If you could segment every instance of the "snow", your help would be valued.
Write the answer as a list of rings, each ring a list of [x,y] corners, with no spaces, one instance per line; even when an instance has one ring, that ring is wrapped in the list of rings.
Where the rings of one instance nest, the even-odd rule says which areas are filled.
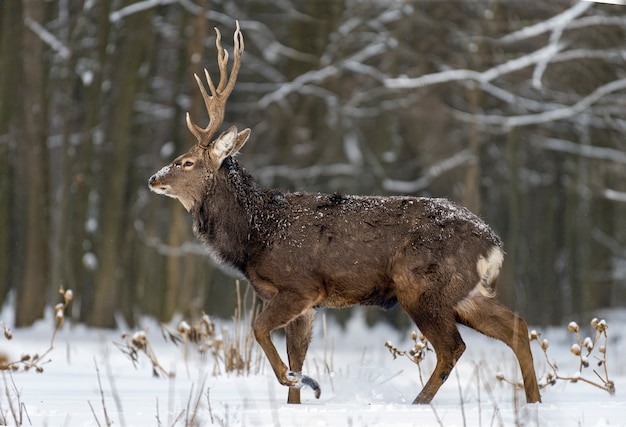
[[[14,403],[22,402],[32,425],[79,426],[106,425],[102,400],[113,425],[128,426],[164,425],[193,425],[191,418],[194,413],[199,425],[254,426],[328,426],[347,425],[388,426],[510,426],[621,426],[626,425],[626,401],[622,398],[626,385],[626,366],[624,362],[626,313],[618,312],[607,315],[608,332],[607,359],[609,373],[616,386],[616,396],[582,382],[574,383],[560,381],[542,391],[543,403],[527,405],[522,393],[495,379],[498,372],[516,382],[520,378],[512,352],[503,345],[467,329],[460,329],[468,349],[430,406],[416,406],[410,404],[421,389],[418,367],[406,358],[400,357],[394,360],[385,345],[388,340],[400,349],[410,349],[414,344],[407,333],[400,333],[383,324],[368,329],[358,311],[343,329],[329,319],[324,336],[321,315],[317,320],[314,338],[303,372],[319,381],[322,391],[321,398],[316,400],[311,389],[302,389],[302,405],[286,405],[287,389],[279,385],[264,358],[259,373],[248,376],[225,375],[213,376],[213,360],[202,360],[191,351],[185,365],[182,349],[163,339],[156,322],[146,319],[147,336],[161,365],[177,374],[172,378],[152,377],[152,364],[142,354],[136,367],[112,342],[123,343],[120,331],[104,331],[66,323],[58,334],[43,373],[25,372],[4,373],[4,381],[0,381],[0,410],[11,426],[13,422],[7,399],[6,387]],[[49,346],[54,320],[51,312],[47,319],[29,328],[14,329],[12,341],[0,338],[0,351],[14,360],[24,354],[43,353]],[[579,372],[578,359],[569,352],[576,337],[564,327],[539,331],[550,341],[549,356],[558,362],[560,373],[596,379],[590,369]],[[533,345],[537,375],[541,376],[547,369],[540,346],[536,340]],[[428,351],[421,367],[425,381],[435,364],[434,353]],[[273,339],[284,358],[284,339],[276,333]],[[9,319],[6,308],[1,319]]]

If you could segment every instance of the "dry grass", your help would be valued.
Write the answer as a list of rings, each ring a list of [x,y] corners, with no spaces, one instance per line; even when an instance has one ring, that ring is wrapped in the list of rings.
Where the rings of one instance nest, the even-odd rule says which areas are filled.
[[[608,337],[607,332],[608,326],[605,320],[599,320],[595,318],[591,320],[590,325],[594,331],[593,337],[589,337],[581,338],[579,325],[575,322],[570,322],[568,326],[568,330],[575,335],[576,341],[570,348],[572,355],[578,359],[579,365],[578,370],[572,375],[563,375],[559,373],[557,362],[551,359],[548,355],[549,341],[546,339],[540,341],[540,334],[535,331],[531,331],[530,337],[532,341],[539,343],[544,354],[545,358],[545,362],[548,370],[540,379],[540,387],[544,388],[550,385],[554,385],[558,380],[567,381],[573,383],[582,382],[596,387],[606,391],[611,395],[615,394],[615,383],[610,379],[607,366],[606,353],[608,341]],[[586,371],[592,364],[592,359],[596,359],[594,365],[600,369],[591,369],[595,377],[590,378],[585,376]]]
[[[608,327],[606,321],[593,318],[589,324],[594,331],[593,336],[582,338],[579,325],[575,322],[570,322],[567,327],[569,332],[573,333],[576,341],[570,348],[571,354],[578,359],[579,366],[577,371],[570,375],[564,375],[559,372],[558,363],[548,355],[549,343],[548,339],[540,339],[541,333],[534,330],[530,332],[530,340],[540,346],[544,355],[545,371],[538,379],[540,390],[555,385],[559,381],[574,383],[582,382],[606,391],[611,395],[615,395],[615,384],[609,377],[606,358],[608,339],[607,331]],[[497,373],[497,380],[513,385],[516,389],[523,389],[523,384],[509,380],[503,374]],[[595,377],[585,375],[592,364],[591,359],[595,360],[594,365],[601,369],[591,369]]]
[[[241,375],[248,375],[258,373],[262,365],[263,355],[256,346],[251,324],[260,308],[249,284],[242,295],[240,282],[236,281],[237,307],[232,319],[232,327],[218,327],[210,316],[203,314],[200,319],[194,322],[182,321],[175,327],[165,324],[161,324],[161,330],[165,339],[180,347],[187,371],[189,375],[188,365],[190,356],[192,352],[200,356],[202,360],[211,359],[213,363],[212,373],[216,376],[223,373]],[[122,333],[123,343],[114,343],[136,366],[142,353],[151,361],[153,368],[153,375],[170,377],[174,374],[166,370],[160,364],[149,340],[147,330],[141,330],[132,334]]]
[[[58,303],[55,307],[55,327],[53,331],[49,346],[44,352],[40,353],[24,354],[17,360],[10,360],[9,356],[5,354],[0,354],[0,372],[2,370],[4,386],[4,396],[9,410],[4,410],[2,400],[0,400],[0,424],[7,425],[11,418],[16,425],[23,425],[26,419],[32,424],[28,415],[25,404],[21,401],[21,396],[17,387],[13,379],[12,372],[19,371],[28,371],[33,370],[39,373],[44,372],[44,365],[52,361],[46,357],[54,348],[54,342],[57,334],[64,322],[65,316],[65,311],[73,298],[73,294],[71,290],[65,290],[61,287],[58,292],[63,296],[63,302]],[[9,341],[13,339],[13,335],[11,331],[4,322],[0,322],[0,328],[2,328],[4,337]],[[6,378],[8,373],[9,380]],[[11,417],[7,416],[10,412]]]
[[[175,327],[162,324],[162,332],[165,338],[181,348],[186,367],[194,354],[204,361],[208,359],[213,361],[212,375],[232,374],[245,376],[258,373],[262,367],[263,354],[255,344],[251,325],[260,308],[249,286],[242,293],[241,284],[237,282],[237,307],[230,327],[219,326],[205,313],[194,323],[182,321]],[[557,362],[548,356],[549,343],[536,330],[530,333],[531,340],[541,347],[545,358],[545,373],[540,376],[540,386],[544,388],[560,381],[575,383],[582,382],[614,394],[615,386],[609,375],[607,363],[608,324],[603,320],[593,319],[590,323],[593,333],[589,338],[581,334],[581,328],[572,321],[567,327],[575,339],[570,349],[571,354],[578,359],[579,370],[572,375],[563,375],[559,371]],[[30,419],[18,388],[13,380],[12,371],[30,371],[43,372],[45,364],[51,361],[48,356],[54,347],[55,338],[64,323],[66,309],[73,299],[72,291],[59,289],[64,301],[55,306],[55,325],[48,349],[39,354],[27,354],[12,362],[8,357],[0,355],[0,367],[3,371],[4,392],[0,397],[0,425],[30,423]],[[210,416],[210,424],[230,425],[230,411],[227,405],[221,417],[213,412],[206,377],[190,389],[186,406],[170,416],[166,426],[191,426],[206,425]],[[467,423],[463,402],[470,388],[475,387],[478,400],[478,416],[479,426],[490,419],[490,425],[504,425],[493,390],[493,367],[482,361],[475,365],[475,380],[463,387],[457,374],[463,423]],[[154,375],[169,377],[172,382],[173,374],[162,367],[148,338],[148,330],[122,335],[124,343],[114,343],[137,365],[140,357],[147,357],[152,363]],[[394,358],[406,357],[418,366],[423,386],[421,363],[433,349],[430,344],[421,333],[411,332],[412,346],[406,350],[399,349],[389,341],[384,344]],[[98,365],[95,366],[100,392],[100,412],[88,401],[96,425],[110,426],[114,423],[108,413]],[[324,373],[332,375],[332,361],[333,345],[330,346],[331,360],[327,360],[327,333],[325,317],[323,321],[324,347]],[[117,408],[120,425],[124,426],[123,409],[110,372],[108,380]],[[513,386],[514,406],[522,384],[507,380],[502,374],[495,374],[495,378]],[[482,414],[481,392],[491,402],[492,414]],[[515,405],[515,424],[524,425],[525,414]],[[7,341],[13,339],[13,334],[5,324],[0,322],[0,326]],[[157,401],[156,419],[158,426],[162,425]],[[440,425],[444,424],[431,406]]]
[[[580,332],[580,326],[574,322],[568,323],[568,330],[574,334],[576,342],[570,347],[570,351],[578,360],[579,366],[577,371],[571,375],[564,375],[559,372],[558,363],[549,357],[548,353],[549,343],[548,339],[540,339],[541,333],[534,330],[530,332],[529,337],[532,342],[536,343],[541,347],[545,360],[546,372],[539,376],[539,385],[541,389],[554,385],[559,381],[567,381],[573,383],[582,382],[606,391],[611,395],[615,395],[615,384],[609,377],[606,358],[607,352],[608,337],[607,332],[608,326],[605,320],[595,318],[590,321],[590,326],[594,331],[593,336],[583,337]],[[414,344],[409,350],[400,350],[389,341],[384,344],[395,360],[398,356],[404,356],[416,364],[419,370],[421,383],[424,384],[422,376],[421,363],[425,358],[427,353],[432,350],[424,336],[413,331],[410,336]],[[523,383],[509,380],[503,373],[496,373],[496,379],[511,385],[517,390],[523,389]],[[585,376],[586,370],[594,364],[598,369],[590,369],[595,376]]]
[[[32,369],[40,373],[44,370],[43,365],[51,361],[45,357],[54,349],[54,342],[57,334],[63,325],[65,317],[65,311],[67,307],[73,299],[73,292],[70,290],[65,290],[61,287],[58,292],[63,296],[63,302],[57,304],[54,308],[56,325],[51,338],[49,347],[42,353],[23,354],[19,360],[11,360],[6,356],[0,356],[0,371],[10,370],[14,371],[23,370],[27,371]],[[11,340],[13,337],[12,333],[4,322],[0,322],[0,326],[4,330],[4,335],[7,340]]]
[[[5,394],[8,410],[4,410],[1,398],[0,401],[0,425],[8,425],[10,420],[12,419],[15,425],[23,425],[26,419],[28,419],[29,424],[32,425],[30,418],[26,409],[26,405],[22,402],[20,393],[13,379],[11,371],[9,371],[8,375],[10,379],[10,385],[7,379],[7,374],[3,371],[3,379],[5,391]],[[9,418],[8,413],[12,416]]]
[[[410,337],[414,344],[409,350],[401,350],[397,348],[389,341],[385,342],[385,347],[389,350],[395,360],[398,356],[402,356],[406,357],[418,366],[418,369],[420,378],[420,382],[423,386],[424,384],[421,366],[421,362],[425,359],[427,352],[433,351],[428,341],[423,334],[412,331]]]
[[[125,341],[122,343],[114,342],[113,344],[120,349],[123,353],[129,357],[135,367],[137,367],[141,353],[144,354],[151,362],[153,369],[153,376],[158,377],[162,376],[169,377],[173,376],[174,374],[168,371],[160,364],[148,338],[148,330],[140,330],[142,331],[137,331],[132,334],[122,333],[121,338]]]

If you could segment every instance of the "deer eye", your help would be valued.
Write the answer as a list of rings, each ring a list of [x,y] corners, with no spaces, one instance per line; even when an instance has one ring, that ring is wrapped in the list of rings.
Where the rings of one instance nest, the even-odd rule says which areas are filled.
[[[183,163],[183,167],[188,168],[192,167],[195,164],[191,161],[188,160]]]

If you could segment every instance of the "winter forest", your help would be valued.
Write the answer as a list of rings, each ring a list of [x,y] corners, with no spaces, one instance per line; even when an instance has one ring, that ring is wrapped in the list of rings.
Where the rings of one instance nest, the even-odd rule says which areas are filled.
[[[59,286],[74,290],[72,317],[91,326],[114,327],[119,318],[132,325],[143,315],[167,321],[175,314],[197,317],[203,312],[230,317],[236,302],[234,280],[217,270],[191,232],[191,219],[179,202],[149,193],[147,178],[195,142],[184,123],[187,110],[203,127],[208,119],[192,75],[206,67],[215,76],[215,26],[221,30],[224,45],[230,52],[235,20],[239,20],[246,45],[238,81],[227,107],[225,126],[251,127],[252,135],[238,159],[261,184],[283,190],[446,197],[470,208],[486,220],[505,241],[505,265],[498,287],[499,298],[535,325],[562,324],[573,316],[585,318],[598,308],[626,306],[626,6],[576,1],[410,0],[83,0],[0,0],[0,304],[13,304],[16,325],[30,325],[57,301]],[[383,315],[394,325],[409,321],[400,311],[371,311],[371,320]]]

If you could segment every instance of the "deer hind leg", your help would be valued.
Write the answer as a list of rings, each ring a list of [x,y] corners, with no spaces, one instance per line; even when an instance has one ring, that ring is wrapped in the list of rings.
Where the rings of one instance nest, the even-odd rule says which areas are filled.
[[[283,292],[275,295],[269,302],[265,308],[256,318],[253,328],[256,340],[261,347],[270,363],[279,383],[286,386],[299,388],[304,385],[308,385],[315,391],[315,395],[319,398],[320,392],[319,385],[309,377],[302,375],[298,372],[290,371],[282,360],[271,339],[271,332],[278,328],[284,327],[307,311],[310,310],[314,303],[298,294]]]
[[[466,346],[461,337],[455,324],[454,318],[452,316],[444,318],[433,317],[431,320],[415,322],[417,326],[424,335],[432,344],[436,354],[437,362],[434,370],[429,379],[419,394],[414,400],[413,404],[426,404],[430,403],[439,389],[448,378],[453,368],[465,350]]]
[[[287,352],[290,370],[297,373],[301,372],[305,358],[312,336],[312,329],[315,313],[315,309],[309,309],[289,323],[285,326]],[[299,387],[290,387],[288,395],[288,403],[295,404],[301,403]]]
[[[426,295],[420,296],[417,303],[414,296],[411,302],[398,298],[404,309],[410,316],[422,333],[430,342],[435,350],[437,361],[435,368],[427,382],[413,403],[418,404],[429,404],[437,392],[449,376],[456,363],[463,353],[466,347],[456,326],[455,314],[452,308],[442,306],[440,302],[441,296],[437,294],[430,297]]]
[[[480,332],[485,335],[502,341],[512,349],[518,360],[523,377],[526,399],[528,403],[540,402],[541,400],[531,352],[527,326],[526,322],[496,300],[484,296],[477,293],[471,295],[456,306],[457,317],[459,322]]]

